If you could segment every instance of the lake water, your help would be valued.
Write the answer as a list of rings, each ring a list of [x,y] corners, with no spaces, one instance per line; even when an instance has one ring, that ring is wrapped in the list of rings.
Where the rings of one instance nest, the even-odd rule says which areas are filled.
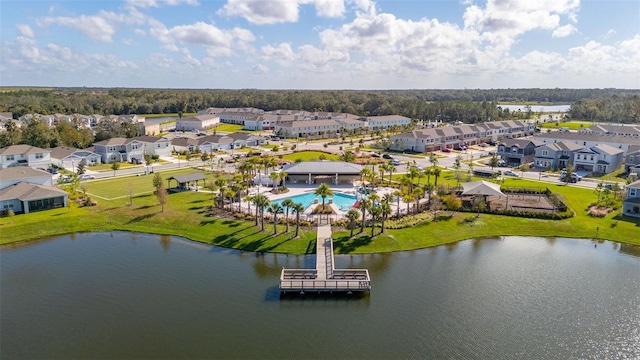
[[[314,267],[315,257],[238,252],[191,242],[175,237],[116,232],[69,235],[0,250],[0,354],[3,359],[48,358],[221,358],[299,359],[306,358],[371,358],[544,359],[627,359],[640,357],[640,249],[615,243],[580,240],[519,237],[466,241],[451,245],[411,252],[336,257],[337,268],[369,268],[373,290],[366,296],[280,298],[277,286],[281,267]]]
[[[531,105],[531,110],[534,112],[568,112],[572,105]],[[522,104],[499,104],[497,105],[503,108],[503,109],[507,108],[511,111],[516,111],[520,110],[522,112],[526,112],[526,105]]]

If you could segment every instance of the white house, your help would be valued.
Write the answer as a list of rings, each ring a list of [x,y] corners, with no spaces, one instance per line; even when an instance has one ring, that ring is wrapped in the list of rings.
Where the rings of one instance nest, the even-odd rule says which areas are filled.
[[[585,170],[590,172],[604,174],[612,172],[620,168],[623,162],[624,154],[623,150],[602,144],[591,147],[585,147],[575,152],[573,161],[575,170]]]
[[[632,183],[627,186],[627,194],[626,198],[623,203],[623,214],[626,216],[640,217],[640,180],[639,180]]]
[[[176,131],[203,131],[216,125],[220,123],[220,117],[217,115],[205,114],[200,115],[191,116],[180,118],[176,120]]]
[[[135,140],[144,143],[144,154],[152,156],[156,155],[162,157],[167,157],[171,156],[171,141],[163,137],[147,136],[146,135],[132,138],[131,140]]]
[[[12,211],[15,213],[26,213],[60,207],[66,207],[68,204],[68,194],[64,191],[52,186],[52,175],[46,172],[26,167],[15,167],[0,170],[0,211]]]
[[[47,168],[51,166],[50,150],[43,149],[28,145],[13,145],[11,146],[0,149],[0,169],[18,166],[26,166],[36,168],[40,167],[43,168]]]
[[[51,149],[51,163],[57,167],[74,170],[84,159],[85,165],[94,165],[101,164],[101,155],[98,154],[88,149],[79,149],[71,147],[62,146]]]

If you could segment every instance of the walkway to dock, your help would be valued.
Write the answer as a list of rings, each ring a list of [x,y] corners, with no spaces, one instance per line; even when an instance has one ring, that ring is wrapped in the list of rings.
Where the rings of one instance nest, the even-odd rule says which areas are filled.
[[[317,234],[316,255],[316,269],[282,269],[280,281],[280,290],[285,293],[288,291],[296,291],[302,293],[306,291],[327,292],[341,292],[370,291],[370,277],[367,269],[335,269],[331,226],[327,224],[318,226]]]

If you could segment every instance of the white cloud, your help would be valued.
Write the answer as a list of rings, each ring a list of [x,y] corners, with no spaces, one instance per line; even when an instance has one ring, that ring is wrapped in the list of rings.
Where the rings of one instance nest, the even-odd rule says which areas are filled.
[[[566,37],[577,32],[577,30],[573,25],[569,24],[556,28],[553,32],[552,35],[553,38],[559,38]]]
[[[131,25],[139,25],[143,24],[148,20],[147,16],[134,9],[130,9],[129,14],[109,12],[102,10],[95,15],[82,15],[75,17],[62,16],[58,17],[49,16],[37,19],[36,24],[41,27],[49,26],[54,24],[75,29],[89,37],[97,41],[112,43],[112,38],[116,31],[115,25],[120,23]]]
[[[612,29],[609,29],[606,33],[604,36],[603,34],[603,38],[607,39],[616,34],[616,30]]]
[[[262,58],[266,60],[271,60],[283,65],[289,64],[293,60],[295,56],[291,47],[289,43],[282,43],[277,46],[266,45],[261,48]]]
[[[72,28],[81,32],[92,39],[103,42],[112,42],[112,37],[115,33],[115,29],[113,25],[103,17],[94,15],[82,15],[77,17],[47,17],[37,20],[37,24],[43,27],[55,24]]]
[[[225,15],[230,17],[239,16],[254,24],[258,25],[297,22],[299,18],[299,8],[301,5],[310,4],[315,6],[317,14],[324,17],[339,17],[345,14],[345,6],[343,0],[271,0],[267,1],[263,0],[228,0],[226,4],[218,11],[218,15]],[[366,3],[366,0],[358,0],[359,3]]]
[[[21,36],[32,38],[36,37],[31,27],[27,24],[17,24],[16,26]]]
[[[266,66],[262,64],[258,64],[254,66],[253,65],[252,72],[255,74],[259,75],[266,74],[269,72],[269,68]]]

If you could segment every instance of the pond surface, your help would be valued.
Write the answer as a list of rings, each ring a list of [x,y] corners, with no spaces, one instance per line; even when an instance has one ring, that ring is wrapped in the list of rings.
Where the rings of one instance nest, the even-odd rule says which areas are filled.
[[[640,358],[640,249],[615,243],[581,240],[520,237],[464,241],[453,245],[402,253],[336,257],[336,268],[369,268],[373,290],[366,296],[280,298],[277,286],[281,267],[314,267],[314,256],[263,255],[228,250],[166,236],[116,232],[71,235],[0,250],[0,346],[2,359],[52,358],[259,358],[263,359],[342,358],[406,358],[509,359],[572,358],[591,359]]]

